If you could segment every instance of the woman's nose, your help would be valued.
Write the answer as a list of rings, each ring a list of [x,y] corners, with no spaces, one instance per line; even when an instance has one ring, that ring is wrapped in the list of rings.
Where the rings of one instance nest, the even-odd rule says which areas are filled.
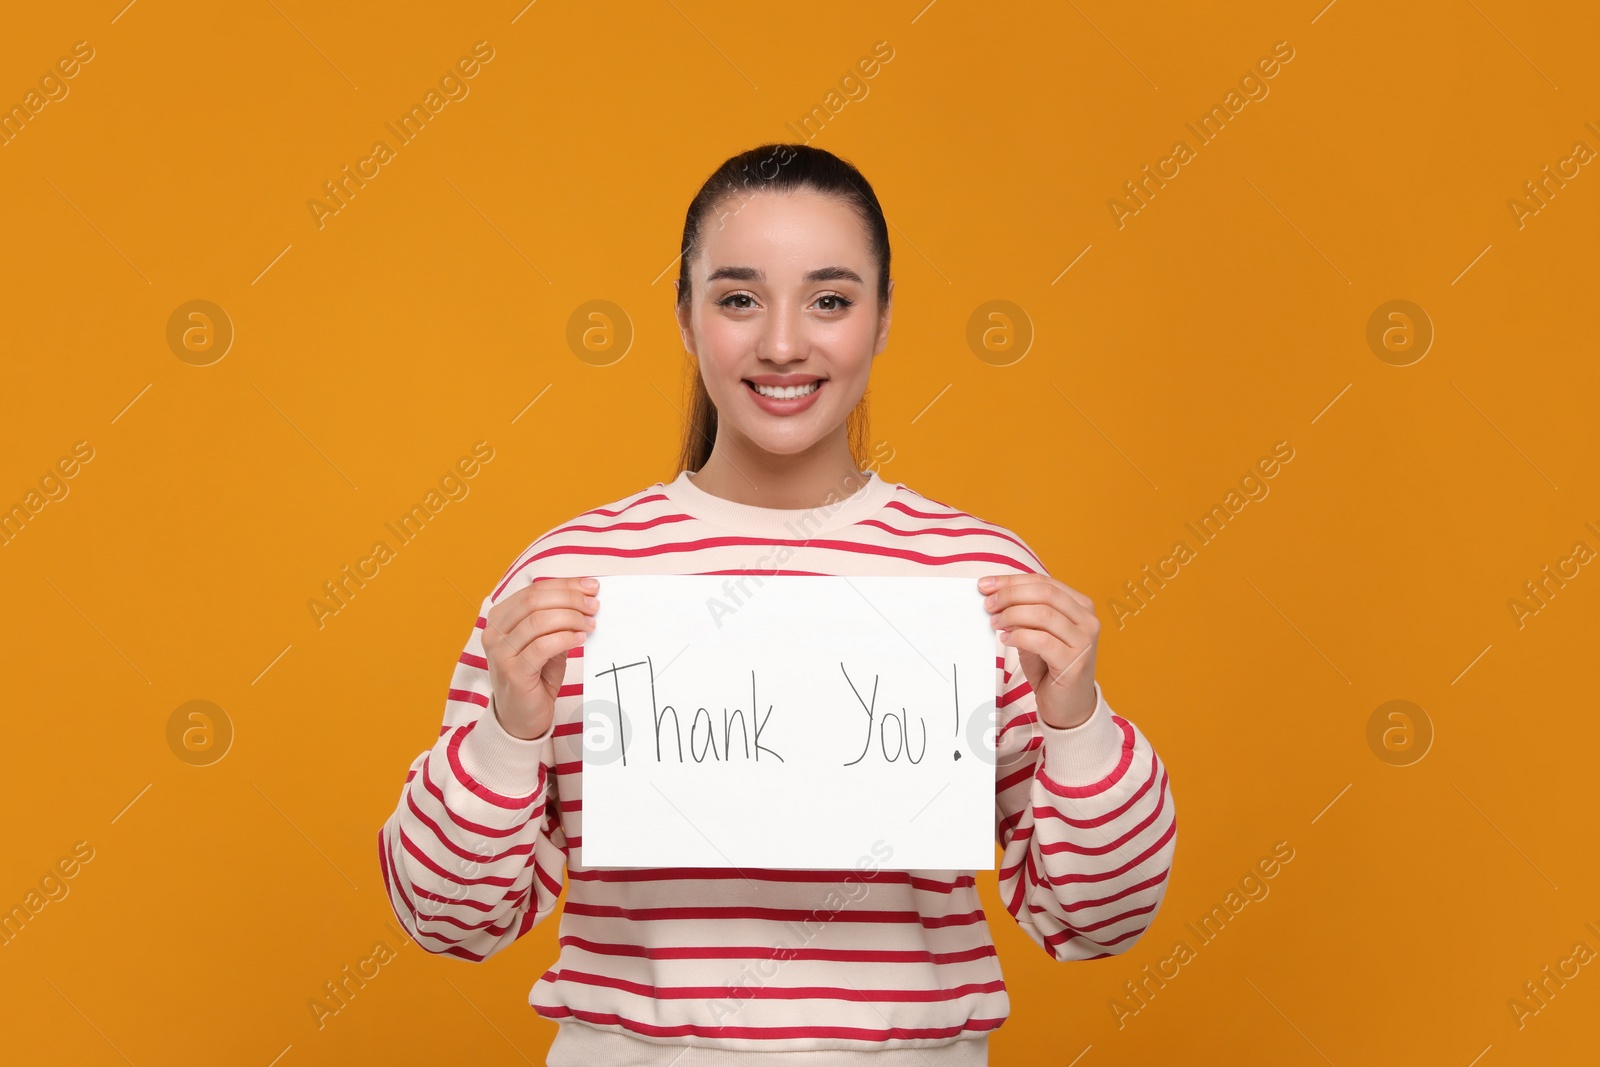
[[[780,362],[794,358],[800,352],[804,326],[799,320],[798,311],[780,306],[768,315],[762,340],[765,358]]]

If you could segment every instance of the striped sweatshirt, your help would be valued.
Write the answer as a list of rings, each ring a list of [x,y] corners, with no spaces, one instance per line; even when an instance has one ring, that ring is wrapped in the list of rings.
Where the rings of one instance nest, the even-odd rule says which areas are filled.
[[[987,1063],[988,1035],[1006,1020],[1010,1001],[972,870],[861,870],[591,868],[583,865],[582,644],[570,650],[550,729],[535,740],[508,735],[495,715],[481,633],[493,604],[540,577],[595,575],[603,605],[606,573],[972,576],[996,573],[1046,573],[1044,565],[1017,534],[882,478],[874,469],[856,493],[813,509],[772,509],[730,501],[698,488],[688,472],[582,514],[542,534],[515,559],[485,599],[452,675],[437,740],[412,761],[396,807],[378,834],[378,857],[391,906],[408,933],[427,951],[481,963],[555,911],[565,883],[556,959],[531,986],[529,1006],[558,1025],[549,1065],[745,1064],[761,1051],[761,1064],[955,1065]],[[1138,726],[1110,709],[1097,681],[1092,716],[1068,730],[1044,724],[1014,648],[996,632],[995,828],[1000,898],[1030,940],[1055,961],[1096,959],[1127,951],[1149,927],[1163,900],[1175,846],[1175,813],[1166,768]]]

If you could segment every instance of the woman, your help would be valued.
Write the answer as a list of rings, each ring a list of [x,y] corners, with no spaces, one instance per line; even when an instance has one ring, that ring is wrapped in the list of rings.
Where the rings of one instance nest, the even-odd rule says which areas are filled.
[[[891,325],[888,228],[872,188],[855,167],[813,146],[767,145],[728,159],[707,181],[687,211],[677,289],[677,319],[692,362],[695,394],[677,475],[546,531],[520,555],[487,598],[455,670],[438,741],[414,761],[397,808],[380,833],[378,850],[392,906],[409,933],[427,950],[481,962],[551,914],[567,877],[557,961],[532,986],[530,1005],[560,1025],[548,1064],[674,1064],[759,1063],[985,1064],[988,1033],[1003,1023],[1010,1005],[972,871],[702,869],[591,869],[582,864],[582,645],[604,590],[592,573],[877,574],[971,576],[997,627],[995,817],[1001,898],[1027,935],[1055,960],[1092,959],[1126,951],[1151,923],[1163,899],[1175,844],[1175,813],[1164,767],[1141,731],[1109,709],[1092,675],[1098,626],[1091,600],[1053,578],[1017,535],[886,480],[865,459],[862,397]]]

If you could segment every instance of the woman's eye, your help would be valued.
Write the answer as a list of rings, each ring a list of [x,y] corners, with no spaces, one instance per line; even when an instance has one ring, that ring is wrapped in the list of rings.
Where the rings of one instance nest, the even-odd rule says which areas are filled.
[[[717,301],[717,306],[726,308],[747,309],[753,306],[753,297],[746,293],[733,293]],[[818,303],[829,301],[833,302],[831,306],[824,306],[821,310],[830,311],[841,311],[853,306],[854,301],[838,294],[827,294],[818,298]]]

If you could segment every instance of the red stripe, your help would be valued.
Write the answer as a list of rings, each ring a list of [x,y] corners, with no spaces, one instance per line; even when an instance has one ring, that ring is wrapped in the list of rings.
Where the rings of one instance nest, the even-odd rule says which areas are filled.
[[[689,960],[714,959],[766,959],[888,963],[954,964],[997,956],[994,944],[986,943],[958,951],[936,952],[925,950],[790,948],[775,946],[647,946],[596,941],[569,934],[557,939],[560,946],[568,946],[599,955],[630,956],[654,960],[684,959]]]
[[[996,702],[997,708],[1003,708],[1020,699],[1024,696],[1032,692],[1031,684],[1024,680],[1017,686],[1005,692]],[[1034,712],[1027,712],[1015,718],[1022,719],[1029,715],[1034,715]]]
[[[1148,928],[1148,924],[1137,927],[1130,931],[1104,942],[1088,937],[1088,933],[1111,927],[1153,912],[1154,904],[1120,913],[1100,922],[1081,926],[1067,926],[1061,931],[1046,935],[1045,942],[1060,945],[1077,935],[1099,946],[1107,946],[1124,939],[1131,933],[1136,936]]]
[[[925,534],[954,537],[987,536],[1010,542],[1020,548],[1037,562],[1037,556],[1019,539],[999,528],[971,527],[949,529],[938,527],[928,527],[910,530],[903,530],[876,519],[863,519],[852,525],[876,527],[894,535],[907,537]],[[1043,572],[1042,566],[1038,568],[1019,563],[1016,570],[1032,574]],[[916,514],[907,506],[890,504],[895,509],[907,514]]]
[[[1031,725],[1039,720],[1036,711],[1030,710],[1014,716],[1003,726],[996,735],[996,748],[1001,747],[1005,742],[1008,734],[1015,728]]]
[[[1123,933],[1103,940],[1090,938],[1069,927],[1047,937],[1047,946],[1053,950],[1055,946],[1062,944],[1073,936],[1078,936],[1097,947],[1109,949],[1124,941],[1139,938],[1149,926],[1145,924],[1131,928]]]
[[[1026,871],[1025,877],[1015,878],[1011,899],[1006,902],[1007,909],[1015,917],[1020,918],[1021,910],[1026,894],[1039,883],[1035,872],[1031,848],[1023,851]]]
[[[467,929],[472,929],[451,916],[419,911],[406,895],[399,882],[399,872],[395,869],[393,886],[399,893],[407,911],[412,917],[411,926],[417,927],[412,936],[418,945],[431,952],[445,952],[478,962],[485,957],[455,947],[458,940],[421,928],[424,922],[449,922]],[[389,875],[392,860],[385,845],[380,851],[380,861],[384,865],[386,884],[390,884]],[[421,889],[413,884],[413,890],[422,898],[432,899],[442,903],[456,903]],[[423,937],[439,942],[446,947],[436,949],[423,942]],[[396,916],[401,918],[397,909]]]
[[[919,511],[907,504],[893,498],[885,504],[885,508],[896,510],[908,515],[916,517],[943,521],[952,518],[967,518],[980,522],[984,521],[968,513],[962,512],[941,501],[919,494],[924,501],[937,504],[947,510],[943,513],[936,513]]]
[[[534,845],[531,841],[510,847],[500,853],[484,856],[471,852],[460,846],[448,836],[440,826],[417,805],[413,796],[408,792],[405,797],[404,802],[416,819],[430,829],[436,838],[445,849],[461,858],[484,864],[494,863],[511,856],[526,855],[532,851]]]
[[[1155,907],[1153,903],[1121,912],[1095,922],[1071,924],[1071,928],[1080,933],[1090,933],[1095,932],[1124,923],[1130,919],[1153,913]],[[1030,911],[1037,913],[1045,909],[1030,905]]]
[[[592,515],[611,517],[619,517],[635,508],[651,502],[669,500],[664,492],[653,492],[646,490],[633,500],[614,510],[603,508],[591,509],[573,517],[569,522],[554,528],[541,536],[528,548],[531,549],[549,538],[560,535],[566,528]],[[498,600],[507,583],[526,565],[526,560],[519,557],[503,575],[491,596],[491,600]]]
[[[998,535],[1005,536],[1024,549],[1033,560],[1039,565],[1035,568],[1020,568],[1035,573],[1046,573],[1047,569],[1037,555],[1022,541],[1012,536],[1001,527],[945,503],[907,489],[907,494],[947,509],[946,513],[941,514],[918,511],[897,498],[886,502],[885,510],[892,509],[911,516],[942,521],[948,521],[953,518],[964,518],[983,525],[993,527]]]
[[[1144,861],[1148,859],[1162,848],[1175,835],[1176,819],[1168,821],[1167,828],[1155,842],[1120,866],[1105,871],[1092,873],[1068,873],[1057,876],[1046,873],[1046,882],[1052,886],[1060,886],[1101,882],[1117,877],[1143,865]]]
[[[539,801],[544,791],[545,783],[545,770],[542,761],[538,767],[536,784],[530,793],[522,797],[508,796],[497,792],[479,782],[468,773],[459,759],[459,748],[464,737],[475,728],[481,720],[472,720],[457,730],[448,743],[447,754],[450,767],[457,781],[481,800],[498,807],[514,810],[525,808]]]
[[[640,559],[677,553],[685,553],[724,547],[768,547],[786,545],[836,550],[853,555],[882,556],[935,566],[964,562],[987,562],[1016,567],[1015,561],[1005,556],[983,552],[958,553],[940,556],[906,550],[846,541],[760,538],[729,535],[627,548],[598,545],[555,546],[536,555],[535,559],[565,556]],[[777,575],[787,573],[778,569],[745,572]]]
[[[1079,901],[1068,904],[1055,899],[1058,907],[1065,911],[1075,911],[1112,904],[1129,896],[1140,893],[1162,882],[1168,875],[1170,867],[1149,878],[1139,882],[1131,884],[1123,889],[1103,897]],[[1029,910],[1034,912],[1047,911],[1054,913],[1053,909],[1030,903]]]
[[[452,824],[477,835],[488,837],[508,837],[518,832],[527,821],[503,828],[493,827],[472,821],[458,814],[446,804],[442,788],[433,779],[429,771],[432,753],[430,752],[424,759],[421,777],[422,785],[437,801]]]
[[[1096,782],[1082,786],[1069,786],[1057,783],[1046,775],[1042,761],[1038,770],[1039,781],[1050,791],[1060,796],[1070,798],[1082,798],[1096,795],[1116,784],[1131,765],[1133,748],[1135,741],[1132,725],[1120,716],[1113,714],[1111,718],[1121,731],[1123,736],[1121,752],[1118,764],[1103,778]]]
[[[1041,843],[1039,847],[1041,854],[1048,855],[1064,852],[1087,856],[1100,856],[1113,852],[1153,824],[1168,808],[1167,778],[1164,773],[1162,781],[1163,786],[1156,804],[1145,818],[1136,823],[1116,839],[1100,846],[1085,846],[1069,840]]]
[[[563,883],[560,878],[547,872],[543,865],[535,861],[532,866],[538,879],[543,885],[547,893],[552,900],[560,895],[564,887]]]
[[[1171,819],[1166,829],[1156,843],[1119,868],[1094,874],[1065,874],[1058,876],[1045,875],[1050,885],[1061,885],[1079,881],[1086,882],[1104,880],[1126,872],[1130,866],[1137,865],[1160,848],[1161,844],[1175,833],[1175,819]],[[1048,845],[1042,844],[1036,849],[1029,848],[1030,859],[1035,852],[1046,855],[1067,851],[1085,855],[1095,855],[1104,854],[1112,849],[1086,849],[1064,842],[1056,842]],[[1021,863],[1019,861],[1000,868],[998,873],[1002,882],[1013,875]],[[1125,842],[1153,821],[1153,815],[1131,831],[1121,837],[1116,844]],[[1032,839],[1034,828],[1030,826],[1018,832],[1014,840],[1024,841]]]
[[[406,893],[404,887],[401,883],[400,872],[392,854],[387,840],[380,839],[381,850],[380,857],[388,873],[386,879],[400,899],[403,906],[408,914],[415,916],[416,912],[414,903]],[[393,903],[391,898],[391,908]]]
[[[447,897],[413,883],[411,887],[418,901],[431,901],[440,905],[465,907],[485,914],[485,921],[493,921],[496,912],[502,910],[501,905],[508,901],[515,902],[520,894],[508,893],[499,898],[487,902],[468,897],[462,898]],[[421,908],[420,903],[415,913],[419,922],[425,919],[437,918],[443,913]]]
[[[442,922],[457,928],[464,933],[482,932],[493,938],[500,938],[510,927],[510,916],[505,924],[496,927],[494,917],[486,918],[476,923],[468,924],[451,915],[440,912],[418,916],[419,921]],[[454,943],[458,943],[461,939],[455,939]],[[430,932],[430,936],[438,936]]]
[[[918,923],[927,928],[968,925],[985,922],[983,910],[939,916],[926,916],[914,911],[800,909],[796,908],[771,908],[752,906],[686,906],[634,908],[577,901],[569,898],[565,906],[565,913],[605,918],[619,918],[635,922],[683,919],[692,920],[714,920],[738,918],[753,918],[780,921],[818,921],[864,923]],[[827,915],[826,920],[816,920],[817,915]]]
[[[381,871],[386,891],[385,896],[403,929],[408,927],[401,909],[395,902],[395,896],[399,894],[406,913],[411,910],[410,902],[398,885],[398,874],[392,874],[387,839],[387,826],[380,828],[378,832],[378,851]]]
[[[1031,779],[1036,773],[1037,768],[1042,761],[1039,755],[1042,751],[1043,739],[1041,735],[1035,734],[1010,758],[996,763],[996,791],[997,799],[1003,799],[1003,794],[1014,788],[1018,781]],[[1019,768],[1002,776],[997,775],[1001,769],[1014,766]],[[997,744],[996,749],[997,760],[1001,755]]]
[[[666,880],[727,881],[739,880],[768,881],[786,884],[821,883],[840,883],[852,877],[863,883],[909,885],[916,889],[949,894],[960,888],[976,887],[975,876],[962,874],[949,881],[917,876],[905,871],[880,871],[743,868],[736,869],[663,867],[634,869],[579,869],[568,873],[573,881],[629,883]]]
[[[921,989],[871,988],[812,986],[665,986],[644,983],[567,968],[555,972],[554,980],[618,990],[655,999],[726,999],[805,1000],[820,999],[868,1001],[879,1003],[932,1003],[959,999],[976,994],[1004,991],[1004,982],[998,979],[977,983],[966,983],[946,988]]]
[[[538,922],[540,917],[536,909],[529,907],[523,911],[516,938],[520,938],[524,935]]]
[[[575,522],[569,523],[544,536],[546,537],[584,532],[589,533],[611,533],[621,531],[645,531],[676,522],[695,521],[692,516],[682,513],[666,513],[653,518],[636,522],[618,522],[603,526],[579,524]]]
[[[560,1006],[535,1005],[535,1010],[543,1017],[555,1020],[570,1018],[596,1025],[615,1026],[650,1037],[698,1036],[768,1040],[835,1038],[881,1043],[889,1041],[956,1037],[963,1034],[995,1030],[1004,1022],[1004,1017],[968,1019],[960,1026],[871,1029],[855,1027],[819,1026],[746,1027],[686,1024],[662,1026],[631,1019],[610,1012],[596,1012]]]
[[[1084,846],[1072,841],[1060,841],[1040,844],[1038,851],[1044,855],[1065,852],[1087,856],[1108,854],[1124,844],[1155,822],[1157,818],[1166,807],[1168,794],[1166,787],[1167,779],[1163,773],[1163,790],[1155,808],[1139,822],[1116,839],[1097,847]],[[1031,840],[1039,822],[1035,821],[1017,831],[1009,840],[1021,842]],[[1002,881],[1010,876],[1020,865],[1020,861],[999,868],[999,876]],[[1032,810],[1036,820],[1044,815],[1059,814],[1046,807],[1034,806]],[[1090,824],[1071,821],[1074,829]],[[1095,824],[1104,823],[1106,819],[1089,821]],[[1025,812],[1018,811],[1019,816]]]
[[[636,523],[618,523],[611,526],[600,528],[569,525],[561,528],[560,533],[591,532],[606,533],[613,530],[636,532],[645,532],[655,528],[685,521],[694,521],[692,517],[681,513],[670,513]],[[497,600],[511,579],[538,559],[548,557],[553,551],[547,548],[522,559],[505,577],[496,590],[495,599]],[[554,532],[541,537],[530,549],[545,543],[555,536]],[[567,575],[549,575],[530,578],[529,585],[548,577],[572,577]]]
[[[997,781],[996,788],[997,795],[1003,793],[1023,782],[1031,781],[1035,775],[1039,761],[1036,760],[1022,767]]]
[[[1161,784],[1164,788],[1167,783],[1166,775],[1152,749],[1150,754],[1148,775],[1135,791],[1121,804],[1097,817],[1084,819],[1070,817],[1053,806],[1035,805],[1033,810],[1037,816],[1060,820],[1075,827],[1094,828],[1116,820],[1142,799],[1156,782],[1157,772],[1161,771]]]
[[[488,695],[469,689],[450,688],[447,693],[447,700],[473,704],[483,709],[487,709],[489,701]],[[467,658],[464,653],[463,662]]]
[[[399,831],[401,843],[405,850],[417,859],[420,864],[439,878],[463,887],[478,885],[501,887],[510,887],[515,883],[513,878],[490,876],[473,879],[460,878],[442,868],[416,844],[403,828]],[[469,898],[462,898],[450,902],[462,903],[472,907],[484,908],[488,906]],[[413,889],[419,896],[428,895],[413,883]],[[451,898],[436,898],[442,900]]]

